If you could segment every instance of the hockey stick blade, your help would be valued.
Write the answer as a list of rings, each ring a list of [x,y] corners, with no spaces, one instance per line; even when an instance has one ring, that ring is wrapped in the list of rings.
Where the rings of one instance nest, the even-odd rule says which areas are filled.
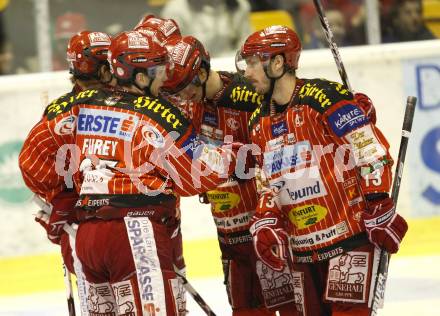
[[[398,198],[405,160],[409,139],[411,133],[413,120],[417,101],[417,98],[413,96],[408,96],[407,101],[402,129],[402,133],[395,174],[394,176],[391,197],[397,207]],[[388,269],[390,257],[389,253],[382,249],[380,253],[380,256],[377,273],[375,281],[372,301],[370,315],[375,316],[377,315],[377,310],[383,306],[386,284],[388,273]]]

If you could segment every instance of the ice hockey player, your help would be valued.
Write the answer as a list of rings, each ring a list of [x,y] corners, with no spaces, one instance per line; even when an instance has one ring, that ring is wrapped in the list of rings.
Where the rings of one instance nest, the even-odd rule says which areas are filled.
[[[181,36],[180,29],[176,22],[172,19],[165,19],[156,17],[153,15],[145,15],[138,23],[133,30],[141,33],[152,38],[162,46],[164,46],[167,40],[174,38],[180,38]],[[181,227],[181,219],[180,198],[176,195],[176,206],[177,204],[175,226],[169,226],[170,233],[172,237],[174,252],[174,264],[179,274],[186,276],[186,266],[183,254],[183,249]]]
[[[182,285],[176,276],[172,264],[171,243],[167,225],[173,225],[176,209],[174,192],[183,196],[194,195],[216,187],[231,174],[235,166],[235,153],[239,144],[234,143],[224,145],[220,148],[212,148],[199,143],[195,130],[175,106],[163,99],[152,97],[151,91],[156,91],[166,78],[167,50],[148,37],[134,31],[122,33],[113,39],[109,48],[108,58],[113,75],[118,79],[115,89],[95,89],[82,91],[58,111],[48,113],[32,130],[25,142],[20,167],[26,183],[33,192],[49,201],[66,187],[74,187],[81,197],[77,203],[76,215],[80,222],[76,238],[76,250],[87,280],[92,285],[89,289],[89,314],[112,313],[120,315],[182,315],[186,312],[180,304]],[[51,218],[50,227],[61,225],[70,214],[64,212],[55,222]],[[116,306],[102,303],[112,292],[116,300]],[[55,133],[58,127],[70,121],[75,122],[61,133]],[[107,282],[111,284],[111,293],[99,287]],[[27,148],[35,148],[26,153]]]
[[[250,121],[251,140],[261,148],[261,154],[257,159],[261,172],[260,177],[267,188],[260,196],[259,204],[251,226],[255,249],[259,257],[275,270],[283,270],[288,264],[289,250],[293,256],[294,291],[298,311],[304,315],[369,315],[368,304],[375,272],[373,265],[381,248],[393,253],[398,251],[399,245],[407,230],[407,223],[395,210],[395,206],[388,194],[390,189],[392,160],[388,151],[389,145],[380,131],[358,103],[351,92],[343,85],[322,79],[300,79],[295,76],[302,45],[296,33],[290,29],[282,26],[272,26],[249,35],[236,57],[236,66],[252,84],[258,93],[265,95],[265,101],[254,113]]]
[[[83,31],[74,35],[69,41],[66,53],[67,60],[69,64],[70,79],[73,85],[72,91],[52,101],[46,108],[44,112],[43,117],[51,113],[56,113],[60,111],[73,100],[74,96],[81,91],[100,88],[106,86],[110,86],[114,84],[107,59],[107,52],[110,45],[111,38],[108,34],[101,32]],[[41,224],[47,231],[48,239],[55,244],[60,244],[65,264],[71,273],[74,273],[72,256],[67,234],[62,231],[58,232],[51,231],[51,229],[44,220],[44,210],[37,213],[35,220]],[[73,209],[79,197],[74,190],[65,188],[65,189],[52,198],[53,217],[59,212]],[[55,133],[62,134],[72,128],[74,122],[65,121],[64,124],[60,124],[55,131]],[[32,147],[22,151],[21,160],[30,159],[33,149]],[[72,218],[71,223],[76,219]]]
[[[257,202],[256,186],[254,176],[242,165],[240,170],[225,183],[203,195],[211,206],[212,215],[217,228],[218,239],[221,250],[225,282],[229,300],[234,315],[273,315],[275,309],[281,309],[280,305],[284,305],[293,301],[293,293],[288,290],[292,285],[288,268],[285,275],[272,270],[258,260],[253,249],[252,238],[249,232],[249,220],[253,216]],[[211,70],[210,65],[210,56],[201,43],[191,35],[178,39],[174,38],[166,42],[174,64],[172,75],[164,83],[162,90],[169,94],[177,95],[184,101],[182,111],[188,115],[199,132],[203,141],[217,146],[222,143],[225,137],[232,137],[234,141],[249,143],[247,124],[253,111],[261,104],[263,96],[256,93],[250,83],[238,74]],[[274,280],[279,275],[283,281],[278,283]],[[268,284],[272,284],[262,289],[261,283]]]

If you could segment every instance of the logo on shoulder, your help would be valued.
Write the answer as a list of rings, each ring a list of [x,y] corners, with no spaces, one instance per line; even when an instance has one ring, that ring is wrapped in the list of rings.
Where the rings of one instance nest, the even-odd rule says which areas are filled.
[[[49,119],[53,118],[59,114],[63,113],[67,109],[69,108],[69,105],[73,103],[74,99],[75,98],[71,95],[66,95],[54,101],[47,107],[46,112]]]
[[[74,114],[70,116],[66,117],[56,123],[54,130],[54,132],[58,135],[66,135],[73,134],[74,131],[76,127],[76,122],[77,118]]]
[[[151,125],[144,125],[141,130],[143,138],[151,145],[156,148],[160,148],[164,147],[165,143],[164,137],[163,136],[157,128]]]
[[[302,87],[298,95],[302,98],[309,97],[315,100],[320,104],[321,108],[325,108],[329,107],[332,103],[331,101],[322,88],[318,87],[317,83],[307,83],[302,86]]]
[[[171,105],[166,103],[162,103],[160,99],[153,98],[142,96],[134,100],[134,107],[138,110],[142,112],[147,112],[147,115],[151,115],[151,118],[164,124],[162,126],[166,127],[166,125],[170,126],[174,129],[180,128],[184,125],[180,118],[182,117],[180,112],[177,113],[178,110]]]
[[[338,109],[330,115],[329,114],[328,120],[332,129],[337,136],[340,137],[367,123],[368,123],[368,119],[361,110],[357,107],[353,105],[349,104],[350,105],[345,105]]]
[[[239,101],[250,102],[253,104],[257,103],[255,104],[261,105],[264,96],[260,95],[256,92],[251,90],[246,86],[244,85],[240,85],[242,86],[236,86],[232,91],[230,95],[231,100],[235,103]]]

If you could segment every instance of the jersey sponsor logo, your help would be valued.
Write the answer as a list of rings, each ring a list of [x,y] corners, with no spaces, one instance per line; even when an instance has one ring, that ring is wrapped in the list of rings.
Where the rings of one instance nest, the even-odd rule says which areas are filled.
[[[367,298],[368,286],[367,286],[369,270],[370,270],[369,263],[370,254],[367,252],[355,251],[351,251],[329,260],[329,270],[325,298],[327,300],[339,302],[362,303],[367,303]]]
[[[212,210],[214,213],[227,211],[237,206],[241,200],[239,195],[235,193],[216,190],[212,190],[207,192],[207,197],[209,201],[213,206]]]
[[[113,293],[118,293],[119,285],[124,283],[124,286],[120,286],[125,290],[123,292],[128,299],[134,301],[133,292],[129,283],[131,281],[126,281],[124,282],[119,282],[114,285],[113,288],[116,292],[113,292],[110,283],[101,283],[99,284],[86,282],[84,285],[84,292],[87,287],[87,296],[88,297],[84,296],[84,300],[88,308],[94,312],[86,313],[87,315],[111,316],[116,315],[116,306],[128,307],[128,311],[135,305],[133,303],[127,304],[123,304],[126,302],[119,301],[117,296],[113,299]],[[125,289],[125,284],[130,287]],[[82,267],[80,271],[82,274]],[[115,298],[116,298],[117,302],[115,302]]]
[[[146,113],[149,117],[153,119],[157,122],[168,131],[175,130],[181,128],[185,128],[182,120],[184,118],[178,109],[173,106],[168,104],[164,104],[158,99],[147,97],[141,97],[137,98],[134,102],[135,108],[141,111]]]
[[[151,125],[147,124],[143,126],[142,127],[141,132],[143,137],[147,142],[149,144],[156,148],[160,148],[164,147],[165,143],[165,140],[163,136],[157,128]]]
[[[327,195],[326,189],[320,175],[318,167],[315,166],[310,168],[301,169],[291,173],[284,174],[283,176],[270,181],[270,186],[275,192],[279,194],[280,201],[282,205],[289,205],[296,204],[315,198],[321,197]]]
[[[359,127],[368,123],[368,119],[364,114],[357,106],[349,104],[350,105],[345,105],[329,115],[328,120],[332,129],[337,136],[340,137],[358,128]]]
[[[125,217],[124,219],[137,273],[137,277],[142,305],[145,312],[154,312],[150,315],[166,315],[166,309],[164,291],[164,286],[162,273],[156,247],[156,242],[152,224],[148,218]]]
[[[310,97],[318,102],[319,102],[320,106],[323,108],[329,107],[332,103],[325,93],[324,89],[318,87],[317,83],[307,83],[302,86],[300,90],[299,95],[301,98]]]
[[[247,212],[245,213],[241,213],[235,216],[227,217],[216,217],[214,214],[213,218],[217,228],[222,229],[234,229],[242,227],[247,226],[251,218],[251,213]]]
[[[328,212],[327,208],[320,205],[311,204],[307,205],[304,205],[294,208],[289,211],[288,216],[291,222],[299,229],[304,229],[314,225],[319,222],[325,218]]]
[[[110,200],[108,199],[91,199],[89,198],[91,197],[87,196],[83,199],[81,199],[76,202],[75,207],[96,207],[109,206],[110,204]]]
[[[362,201],[362,197],[359,191],[357,181],[355,177],[352,177],[347,180],[343,182],[343,187],[346,194],[349,200],[348,202],[349,206],[352,206],[361,202]]]
[[[77,133],[80,135],[84,135],[103,136],[116,138],[128,141],[132,140],[133,131],[139,120],[136,116],[125,113],[103,110],[99,110],[87,108],[81,108],[78,116],[77,129]]]
[[[203,143],[200,140],[198,135],[193,131],[189,136],[184,142],[182,145],[182,148],[188,156],[192,159],[197,159],[199,155],[197,154],[201,153],[197,150],[201,148],[202,147],[198,147]]]
[[[283,145],[286,144],[291,145],[295,143],[296,143],[296,137],[294,133],[288,133],[290,134],[280,136],[276,138],[272,139],[267,142],[267,149],[268,151],[272,151],[278,149]]]
[[[294,302],[295,298],[294,292],[295,280],[293,279],[292,274],[287,264],[282,271],[276,271],[272,269],[268,266],[261,260],[257,260],[256,265],[256,271],[261,285],[261,289],[264,301],[265,306],[269,308],[277,306],[291,302]]]
[[[282,171],[291,169],[303,166],[307,163],[312,161],[311,148],[309,141],[303,141],[297,143],[293,145],[288,145],[280,148],[280,149],[264,153],[264,164],[266,173],[270,176],[271,175]]]
[[[275,138],[268,141],[267,144],[267,150],[271,151],[274,150],[279,149],[284,143],[284,137],[282,136]]]
[[[123,310],[125,314],[130,315],[135,315],[136,305],[136,300],[133,285],[130,280],[118,282],[112,284],[113,291],[109,293],[109,295],[114,294],[117,303],[118,311]],[[115,315],[120,314],[117,312],[113,314],[108,314],[108,316]],[[103,314],[97,314],[100,316],[107,316],[107,314],[105,313]],[[88,315],[93,316],[93,312]]]
[[[348,227],[345,221],[341,222],[337,224],[325,229],[302,235],[296,235],[293,239],[291,243],[293,248],[296,249],[306,247],[310,247],[319,245],[324,243],[329,242],[340,237],[349,232]]]
[[[206,124],[213,126],[217,126],[218,122],[217,120],[217,116],[213,113],[209,112],[204,112],[202,121],[205,125]]]
[[[201,137],[200,137],[202,141],[208,144],[212,144],[216,146],[219,146],[223,144],[224,138],[224,134],[222,130],[213,127],[202,123],[201,128]]]
[[[210,145],[204,145],[201,150],[201,154],[200,155],[199,160],[203,162],[213,171],[220,174],[224,174],[225,172],[225,163],[226,163],[223,158],[221,153],[217,151],[217,147]]]
[[[77,117],[75,115],[71,115],[71,116],[66,117],[56,123],[54,130],[57,135],[66,135],[73,134],[74,130],[75,130]]]
[[[357,165],[364,165],[374,163],[379,159],[386,156],[386,150],[382,144],[380,144],[373,131],[370,125],[366,125],[355,130],[347,134],[345,138],[352,146],[353,154]]]
[[[253,104],[261,105],[264,95],[261,95],[254,91],[250,90],[247,86],[243,85],[239,85],[234,88],[231,92],[230,96],[231,100],[235,103],[239,101],[249,102]]]
[[[275,137],[279,136],[288,132],[288,130],[287,125],[285,121],[281,121],[281,122],[276,123],[271,126],[272,136]]]

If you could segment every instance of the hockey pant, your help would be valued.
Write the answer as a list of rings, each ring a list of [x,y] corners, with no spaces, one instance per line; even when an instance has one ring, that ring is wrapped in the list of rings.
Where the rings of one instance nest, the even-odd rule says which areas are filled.
[[[152,221],[146,217],[126,217],[122,219],[115,219],[111,220],[93,219],[80,223],[76,240],[76,248],[78,257],[81,262],[86,279],[94,288],[89,288],[88,293],[89,311],[90,315],[128,315],[132,316],[149,315],[161,316],[170,315],[184,315],[186,311],[182,302],[184,296],[182,283],[176,276],[173,269],[173,249],[168,227]],[[108,297],[114,295],[114,305],[109,304],[109,300],[101,299],[106,305],[100,305],[100,300],[102,296]],[[110,289],[99,285],[110,283]]]
[[[373,273],[376,269],[373,264],[378,258],[379,251],[372,244],[368,244],[323,262],[294,264],[294,283],[295,301],[299,315],[308,316],[320,315],[325,316],[368,316],[370,312],[368,305],[369,298],[373,295],[372,290],[373,285],[371,283]]]
[[[224,276],[224,282],[226,286],[229,302],[233,310],[233,316],[260,315],[275,315],[275,310],[280,309],[282,303],[270,310],[266,308],[264,294],[262,290],[260,277],[257,273],[257,267],[261,264],[256,258],[252,242],[246,242],[235,245],[226,245],[220,242],[220,246],[222,253],[222,257]],[[290,313],[280,315],[297,315]],[[279,301],[283,301],[282,297]]]

